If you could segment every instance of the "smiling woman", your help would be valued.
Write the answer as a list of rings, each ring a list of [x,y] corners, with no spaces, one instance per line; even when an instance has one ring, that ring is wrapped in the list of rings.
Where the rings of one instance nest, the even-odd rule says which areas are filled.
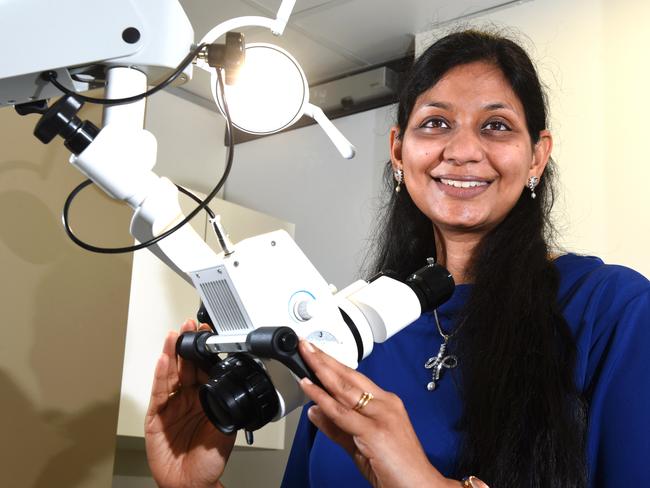
[[[512,208],[530,179],[540,177],[548,161],[552,145],[551,133],[546,130],[539,132],[534,143],[528,132],[525,109],[500,68],[491,62],[477,61],[452,68],[433,86],[418,97],[404,130],[394,127],[391,132],[391,151],[394,169],[402,169],[409,193],[415,204],[435,225],[436,229],[455,234],[472,234],[480,237],[498,224]]]
[[[607,488],[637,485],[644,477],[650,452],[650,379],[647,356],[650,345],[650,282],[630,269],[604,264],[600,259],[568,253],[558,256],[550,214],[554,198],[552,148],[544,93],[531,60],[518,44],[497,34],[466,30],[439,39],[416,61],[402,91],[396,126],[390,131],[391,159],[385,170],[390,197],[378,234],[375,270],[391,270],[402,278],[432,255],[451,272],[458,286],[450,300],[375,348],[354,372],[306,342],[300,344],[301,355],[317,376],[322,387],[303,379],[300,386],[315,404],[304,409],[283,482],[283,488],[368,487],[494,487]],[[149,417],[148,451],[154,475],[162,486],[215,486],[230,453],[232,443],[214,433],[200,418],[178,414],[189,400],[170,394],[181,384],[186,395],[196,387],[196,372],[174,355],[172,334],[159,363]],[[173,426],[183,423],[192,436],[176,437]],[[190,322],[182,330],[196,329]]]
[[[430,254],[450,270],[458,284],[453,297],[434,314],[427,314],[373,351],[356,372],[343,371],[317,358],[312,363],[329,393],[307,384],[305,388],[317,405],[307,411],[318,432],[303,418],[285,476],[285,487],[368,486],[364,478],[374,486],[460,486],[459,480],[472,474],[495,487],[629,487],[642,477],[648,455],[650,384],[644,350],[650,349],[650,285],[644,277],[626,268],[605,265],[598,259],[568,253],[557,257],[550,214],[554,198],[553,184],[552,137],[548,130],[545,98],[534,66],[521,47],[507,38],[483,32],[465,30],[437,40],[416,62],[401,94],[396,125],[391,132],[391,160],[385,175],[392,194],[380,229],[375,270],[390,269],[404,275]],[[447,374],[427,369],[436,359],[436,350],[454,361],[443,361]],[[359,413],[353,400],[366,391],[375,398]],[[471,477],[462,486],[479,486],[481,482]],[[617,446],[627,445],[624,456]]]

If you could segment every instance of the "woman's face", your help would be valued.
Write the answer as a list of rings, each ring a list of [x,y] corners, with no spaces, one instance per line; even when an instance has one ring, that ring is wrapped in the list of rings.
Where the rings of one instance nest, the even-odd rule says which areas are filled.
[[[502,221],[515,204],[531,176],[540,178],[549,156],[552,145],[550,133],[543,131],[537,144],[533,145],[527,127],[523,106],[498,67],[485,62],[475,62],[452,68],[432,87],[418,97],[409,118],[405,132],[398,138],[398,128],[391,130],[391,154],[393,166],[404,170],[404,182],[413,201],[440,231],[473,232],[485,233]]]

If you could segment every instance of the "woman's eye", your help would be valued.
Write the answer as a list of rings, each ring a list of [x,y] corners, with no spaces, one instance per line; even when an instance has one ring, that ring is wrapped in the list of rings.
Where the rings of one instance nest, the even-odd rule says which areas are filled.
[[[510,127],[503,122],[501,121],[491,121],[487,123],[486,123],[483,128],[484,130],[499,131],[511,131]]]
[[[449,125],[444,119],[440,118],[431,118],[433,119],[429,119],[422,124],[421,127],[424,128],[436,129],[441,128],[449,128]]]

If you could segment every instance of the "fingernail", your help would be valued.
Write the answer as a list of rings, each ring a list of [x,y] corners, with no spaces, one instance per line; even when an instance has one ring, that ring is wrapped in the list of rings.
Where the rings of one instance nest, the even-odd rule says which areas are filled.
[[[317,413],[314,406],[313,406],[309,408],[307,412],[308,417],[310,420],[314,420],[317,416]]]
[[[313,382],[307,377],[303,377],[300,381],[301,384],[306,385],[313,385]]]
[[[317,352],[316,351],[314,347],[310,342],[306,340],[302,340],[304,347],[307,351],[308,352],[313,353]]]

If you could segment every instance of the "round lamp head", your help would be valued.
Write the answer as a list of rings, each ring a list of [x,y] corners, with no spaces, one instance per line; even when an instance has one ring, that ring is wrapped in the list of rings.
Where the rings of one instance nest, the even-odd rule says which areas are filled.
[[[309,88],[304,72],[298,63],[288,52],[277,46],[264,43],[254,43],[246,46],[246,60],[237,77],[236,83],[224,86],[225,95],[233,125],[243,131],[259,135],[275,133],[292,125],[302,116],[309,99]],[[213,96],[221,112],[225,114],[216,73],[213,69],[211,87]]]

